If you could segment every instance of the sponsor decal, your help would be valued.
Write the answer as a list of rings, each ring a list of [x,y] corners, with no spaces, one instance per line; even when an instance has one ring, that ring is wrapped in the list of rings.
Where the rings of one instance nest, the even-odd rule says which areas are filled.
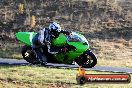
[[[78,84],[93,83],[130,83],[131,79],[130,75],[128,74],[87,74],[85,73],[85,69],[80,67],[79,68],[79,72],[76,77],[77,82]]]

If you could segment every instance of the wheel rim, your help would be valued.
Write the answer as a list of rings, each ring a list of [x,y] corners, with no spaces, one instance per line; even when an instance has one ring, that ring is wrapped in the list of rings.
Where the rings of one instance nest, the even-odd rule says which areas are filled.
[[[33,50],[27,50],[24,54],[25,59],[27,59],[29,61],[34,62],[35,61],[36,63],[36,58],[33,57],[35,57],[33,52],[31,51]]]
[[[90,65],[94,62],[91,56],[87,55],[86,57],[85,55],[85,59],[88,61],[84,62],[85,65]]]
[[[24,55],[26,58],[29,57],[29,53],[27,51]]]
[[[89,67],[91,67],[89,68],[93,67],[94,63],[95,63],[93,58],[91,58],[93,57],[89,55],[85,55],[81,57],[80,57],[77,59],[76,60],[77,64],[83,67],[87,67],[85,68]]]
[[[30,58],[32,55],[31,54],[31,50],[27,50],[24,54],[25,59],[26,58]]]

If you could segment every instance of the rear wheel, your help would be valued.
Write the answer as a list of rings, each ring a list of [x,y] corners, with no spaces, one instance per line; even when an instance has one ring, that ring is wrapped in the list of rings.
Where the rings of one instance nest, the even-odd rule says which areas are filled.
[[[22,47],[22,55],[25,60],[30,63],[35,64],[39,64],[39,63],[38,59],[37,59],[35,54],[30,46],[26,46],[26,45]]]
[[[90,51],[88,51],[75,60],[78,65],[83,67],[86,68],[90,68],[94,67],[97,63],[97,59],[95,55]]]

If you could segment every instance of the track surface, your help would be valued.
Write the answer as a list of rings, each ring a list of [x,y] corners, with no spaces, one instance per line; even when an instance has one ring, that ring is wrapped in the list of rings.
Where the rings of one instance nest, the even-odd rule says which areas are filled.
[[[102,66],[96,66],[92,68],[87,68],[84,70],[89,70],[104,71],[115,72],[119,72],[132,73],[132,68],[126,68],[120,67],[116,67]],[[24,60],[10,59],[0,58],[0,65],[28,65],[29,63]],[[50,67],[65,68],[78,69],[79,66],[75,64],[76,65],[71,65],[61,64],[57,64],[49,63],[45,66]]]

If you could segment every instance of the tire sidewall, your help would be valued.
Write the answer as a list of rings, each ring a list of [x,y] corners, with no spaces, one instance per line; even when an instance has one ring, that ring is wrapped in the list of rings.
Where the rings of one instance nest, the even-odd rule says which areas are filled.
[[[35,64],[39,63],[32,60],[31,61],[31,57],[30,59],[25,57],[25,52],[26,54],[27,50],[32,50],[32,47],[30,46],[24,45],[22,48],[21,52],[24,59],[28,62],[34,64]],[[37,57],[36,59],[34,55],[33,59],[36,60],[37,60]]]

